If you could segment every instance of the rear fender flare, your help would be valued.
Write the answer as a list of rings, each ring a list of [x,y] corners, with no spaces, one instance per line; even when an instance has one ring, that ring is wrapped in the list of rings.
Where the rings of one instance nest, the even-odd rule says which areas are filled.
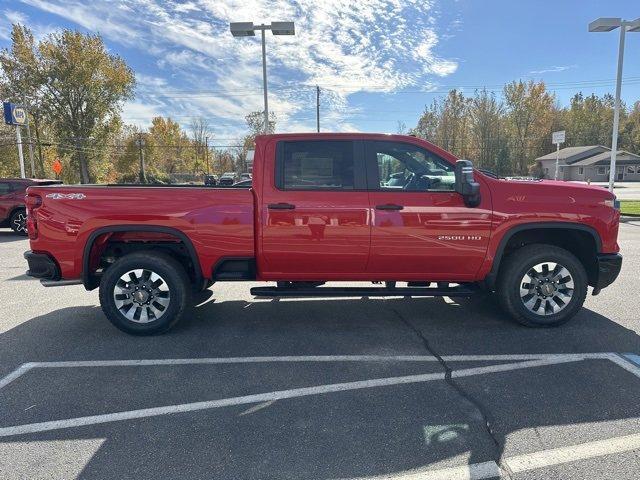
[[[159,226],[141,225],[129,224],[127,225],[115,225],[98,228],[91,233],[88,238],[83,250],[82,277],[82,282],[86,290],[91,290],[97,287],[95,279],[91,274],[90,269],[90,263],[91,251],[97,238],[104,234],[117,232],[136,231],[160,233],[165,233],[179,238],[184,244],[188,252],[194,268],[196,285],[203,284],[203,275],[197,252],[188,236],[183,232],[177,229],[169,227]]]

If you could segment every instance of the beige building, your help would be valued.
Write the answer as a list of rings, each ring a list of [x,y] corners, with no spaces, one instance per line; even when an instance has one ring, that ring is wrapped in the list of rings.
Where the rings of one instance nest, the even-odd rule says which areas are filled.
[[[608,181],[610,168],[611,150],[603,146],[598,145],[594,146],[570,147],[559,150],[559,180],[565,180],[603,182]],[[640,181],[640,156],[626,151],[618,150],[616,157],[616,181]],[[540,162],[545,178],[551,179],[555,178],[556,151],[537,158],[536,162]]]

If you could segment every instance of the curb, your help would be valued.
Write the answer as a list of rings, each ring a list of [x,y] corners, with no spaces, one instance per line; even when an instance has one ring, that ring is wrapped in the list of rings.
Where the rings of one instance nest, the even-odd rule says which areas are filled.
[[[634,221],[640,221],[640,216],[621,216],[620,218],[620,222],[623,223],[631,222]]]

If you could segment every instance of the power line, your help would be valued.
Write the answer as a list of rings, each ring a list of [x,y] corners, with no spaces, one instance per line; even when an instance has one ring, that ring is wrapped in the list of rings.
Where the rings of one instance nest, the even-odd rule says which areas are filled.
[[[403,90],[399,87],[392,85],[357,83],[359,84],[317,84],[318,87],[328,89],[332,87],[351,88],[355,90],[361,90],[365,88],[379,89],[379,93],[388,93],[392,94],[401,92],[414,93],[433,93],[453,89],[500,89],[512,82],[497,84],[484,84],[466,85],[462,84],[438,85],[438,90]],[[137,92],[154,96],[172,96],[176,98],[198,96],[222,97],[229,96],[246,96],[263,95],[259,89],[235,90],[172,89],[156,89],[152,90],[139,90]],[[591,80],[580,80],[564,82],[544,82],[547,87],[605,86],[615,84],[615,79],[593,79]],[[271,91],[298,91],[302,90],[311,93],[314,86],[303,84],[288,87],[276,86],[271,87]],[[623,82],[635,82],[640,81],[640,76],[623,77]],[[391,89],[397,90],[387,92]]]

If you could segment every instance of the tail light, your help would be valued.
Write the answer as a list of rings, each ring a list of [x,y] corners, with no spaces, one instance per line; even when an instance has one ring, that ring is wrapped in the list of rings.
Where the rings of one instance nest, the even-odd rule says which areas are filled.
[[[37,222],[35,212],[42,204],[42,197],[36,194],[32,193],[28,193],[25,197],[25,201],[27,216],[27,227],[28,235],[30,239],[34,240],[38,237]]]

